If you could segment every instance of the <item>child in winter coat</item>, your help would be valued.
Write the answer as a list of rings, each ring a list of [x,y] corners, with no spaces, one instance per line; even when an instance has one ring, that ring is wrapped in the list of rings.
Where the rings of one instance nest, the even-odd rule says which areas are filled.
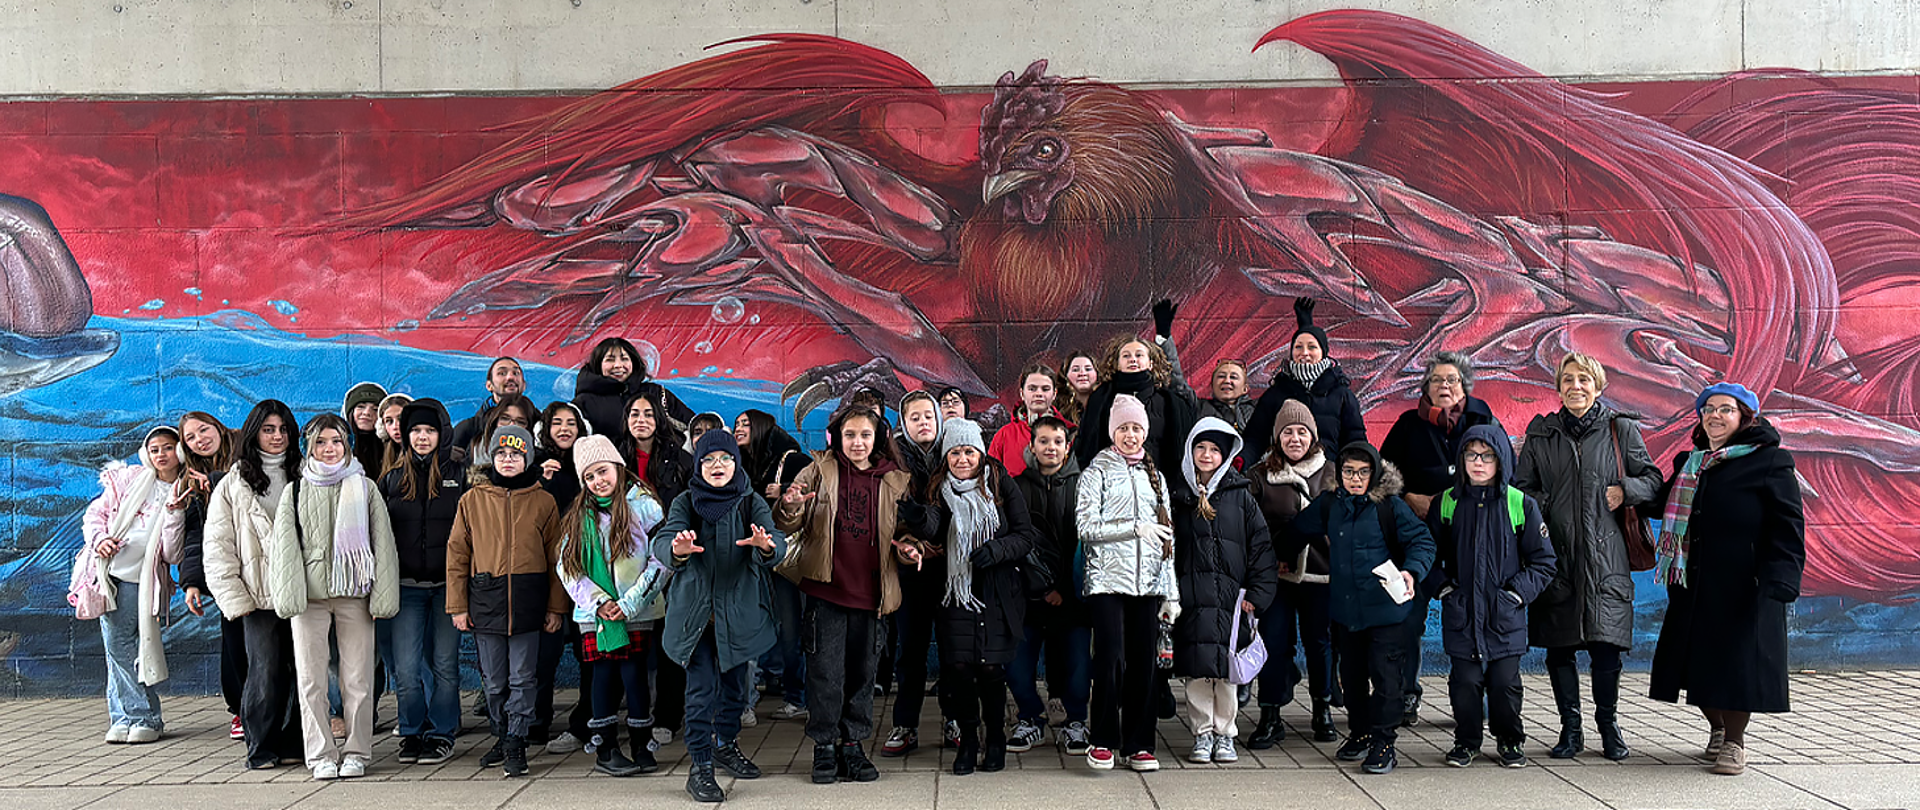
[[[295,436],[300,428],[289,407],[276,399],[258,402],[243,424],[232,468],[211,492],[203,541],[204,569],[207,585],[222,614],[242,623],[246,664],[241,707],[248,769],[267,769],[305,761],[295,689],[294,656],[290,623],[276,614],[267,573],[269,541],[279,506],[291,478],[299,474],[302,457]]]
[[[1008,741],[1008,751],[1025,752],[1042,741],[1046,726],[1046,705],[1036,685],[1044,656],[1049,695],[1061,701],[1066,723],[1058,727],[1058,741],[1067,756],[1084,756],[1090,746],[1087,723],[1091,683],[1091,619],[1083,598],[1084,564],[1076,521],[1076,507],[1081,469],[1071,453],[1071,425],[1048,415],[1035,420],[1031,426],[1032,439],[1025,451],[1026,467],[1014,477],[1025,498],[1036,533],[1036,552],[1028,561],[1040,571],[1030,571],[1025,634],[1013,662],[1008,665],[1008,684],[1019,714]],[[1033,584],[1043,581],[1046,586],[1035,589]]]
[[[391,524],[382,498],[349,448],[352,427],[340,416],[326,413],[310,421],[305,432],[308,451],[298,479],[291,481],[277,511],[267,553],[269,582],[275,613],[290,621],[306,760],[315,780],[363,777],[372,756],[375,650],[374,620],[388,618],[399,612],[398,573]],[[332,638],[338,644],[339,678],[347,733],[344,746],[335,741],[329,717],[328,685]]]
[[[1148,444],[1148,408],[1132,395],[1114,394],[1105,419],[1110,445],[1097,452],[1081,475],[1076,503],[1079,538],[1086,551],[1083,591],[1093,622],[1093,707],[1088,765],[1095,770],[1112,770],[1118,761],[1134,771],[1156,771],[1159,765],[1154,753],[1156,716],[1153,705],[1159,625],[1175,623],[1180,613],[1180,595],[1173,569],[1173,531],[1165,477],[1157,470]]]
[[[583,491],[564,519],[558,573],[574,604],[572,619],[580,629],[583,646],[583,670],[591,670],[589,734],[596,757],[595,770],[621,777],[658,770],[658,765],[648,745],[651,702],[645,668],[651,624],[664,613],[656,600],[665,587],[669,571],[649,553],[648,534],[665,516],[651,489],[633,478],[610,439],[592,434],[579,440],[572,448]],[[617,713],[624,683],[632,758],[619,750]]]
[[[1435,551],[1430,532],[1399,496],[1401,488],[1399,470],[1381,459],[1377,450],[1363,441],[1345,446],[1336,457],[1341,489],[1323,493],[1295,518],[1295,532],[1281,556],[1291,558],[1304,538],[1325,535],[1330,553],[1329,596],[1342,685],[1346,697],[1351,735],[1335,754],[1340,761],[1364,760],[1363,771],[1376,774],[1390,773],[1398,763],[1394,745],[1401,716],[1402,669],[1410,655],[1415,655],[1401,626],[1411,607],[1389,595],[1390,581],[1375,573],[1382,564],[1391,562],[1408,597],[1432,567]]]
[[[178,456],[179,435],[172,427],[160,426],[148,431],[139,449],[140,465],[111,462],[99,475],[103,493],[88,505],[83,522],[84,544],[76,559],[69,599],[84,617],[98,616],[107,668],[106,692],[110,725],[105,742],[142,744],[156,741],[165,727],[155,686],[169,677],[161,639],[174,587],[170,566],[180,561],[183,549],[184,493],[181,463]]]
[[[555,572],[561,524],[552,496],[539,485],[539,471],[531,466],[532,436],[527,430],[512,425],[495,428],[487,446],[491,465],[482,481],[461,498],[447,550],[447,610],[459,630],[473,632],[496,745],[481,759],[482,767],[502,766],[508,777],[526,774],[527,736],[534,719],[538,659],[542,632],[557,633],[572,605]]]
[[[1527,650],[1526,607],[1556,576],[1556,555],[1547,537],[1538,503],[1510,484],[1514,458],[1510,443],[1497,426],[1476,425],[1463,434],[1455,485],[1435,499],[1426,521],[1437,540],[1438,560],[1431,582],[1442,605],[1443,643],[1452,662],[1449,695],[1456,720],[1455,745],[1445,758],[1449,766],[1466,767],[1479,756],[1483,738],[1483,702],[1494,732],[1500,764],[1515,769],[1528,763],[1521,747],[1525,737],[1520,715],[1523,691],[1519,675],[1519,657]]]
[[[1235,624],[1241,625],[1240,640],[1250,643],[1254,634],[1251,618],[1269,606],[1277,589],[1278,569],[1265,518],[1244,477],[1228,463],[1239,454],[1241,439],[1225,421],[1212,416],[1201,418],[1189,435],[1182,467],[1189,489],[1176,498],[1175,522],[1176,548],[1175,566],[1183,611],[1173,630],[1175,673],[1189,679],[1186,694],[1195,742],[1188,759],[1194,763],[1238,762],[1235,745],[1238,685],[1229,679]]]
[[[814,742],[812,780],[825,785],[842,779],[866,783],[880,776],[866,754],[862,743],[872,735],[874,691],[887,617],[899,607],[902,598],[897,569],[920,564],[920,548],[900,541],[899,501],[907,496],[912,475],[896,464],[883,419],[865,408],[842,407],[829,423],[830,448],[818,454],[781,497],[776,523],[796,544],[783,573],[794,579],[806,598],[801,621],[807,678],[807,734]]]
[[[400,584],[400,610],[393,620],[394,686],[398,710],[397,727],[402,739],[397,761],[407,764],[439,764],[452,756],[453,741],[460,727],[459,633],[446,610],[446,547],[465,487],[465,477],[444,440],[446,434],[444,408],[434,399],[423,399],[405,404],[395,428],[405,440],[404,452],[379,483],[393,529]]]
[[[674,573],[668,587],[662,651],[686,670],[686,743],[692,764],[685,789],[699,802],[721,802],[725,797],[713,774],[716,763],[739,779],[756,779],[761,773],[736,743],[747,698],[746,664],[773,648],[776,622],[770,609],[772,568],[786,553],[787,541],[774,525],[772,512],[765,500],[753,492],[733,437],[721,431],[708,431],[696,445],[697,472],[686,491],[673,500],[665,522],[653,533],[652,550],[656,559],[667,560]]]

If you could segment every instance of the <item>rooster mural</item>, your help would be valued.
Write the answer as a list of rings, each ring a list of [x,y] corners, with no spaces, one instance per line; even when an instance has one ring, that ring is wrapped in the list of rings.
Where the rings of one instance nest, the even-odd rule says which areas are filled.
[[[1552,364],[1572,348],[1598,356],[1616,373],[1610,399],[1649,418],[1655,450],[1671,454],[1683,439],[1692,391],[1725,377],[1771,392],[1766,403],[1799,455],[1820,540],[1809,549],[1809,580],[1825,592],[1888,596],[1920,586],[1920,554],[1909,517],[1882,511],[1920,496],[1920,436],[1912,419],[1920,337],[1893,319],[1840,324],[1843,307],[1890,297],[1914,271],[1885,262],[1883,248],[1920,248],[1912,218],[1878,214],[1862,234],[1860,204],[1837,185],[1855,173],[1916,164],[1920,108],[1869,93],[1791,92],[1706,116],[1687,132],[1609,106],[1605,95],[1555,82],[1432,25],[1383,12],[1337,11],[1297,18],[1256,43],[1295,42],[1331,58],[1350,86],[1336,126],[1315,152],[1280,149],[1263,129],[1190,125],[1149,93],[1049,74],[1046,61],[1001,76],[981,113],[975,159],[940,162],[903,145],[887,118],[906,105],[944,109],[930,81],[893,54],[828,36],[766,35],[753,46],[640,79],[522,124],[520,137],[411,193],[351,213],[337,224],[350,229],[468,229],[473,240],[529,231],[545,239],[447,295],[433,316],[504,314],[500,325],[565,323],[567,344],[588,340],[626,309],[738,299],[798,307],[846,337],[845,355],[797,376],[801,412],[861,385],[899,392],[902,378],[994,396],[1024,360],[1083,346],[1136,323],[1156,299],[1170,296],[1200,315],[1175,332],[1193,368],[1254,348],[1256,380],[1277,360],[1289,301],[1309,294],[1347,314],[1333,336],[1369,407],[1411,398],[1423,356],[1442,348],[1468,351],[1502,394],[1488,397],[1512,425],[1549,406]],[[1844,108],[1850,117],[1787,137],[1781,115]]]

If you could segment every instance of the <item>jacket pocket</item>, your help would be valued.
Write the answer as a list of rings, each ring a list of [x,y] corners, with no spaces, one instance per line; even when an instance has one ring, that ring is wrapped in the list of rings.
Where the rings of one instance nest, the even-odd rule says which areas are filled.
[[[476,573],[469,580],[469,619],[474,632],[502,635],[509,633],[509,578],[487,573]]]
[[[1457,587],[1441,600],[1442,629],[1447,632],[1461,632],[1466,630],[1468,625],[1467,608],[1467,601],[1470,595],[1466,590]]]
[[[1602,576],[1599,588],[1599,616],[1603,631],[1613,628],[1631,628],[1634,605],[1634,587],[1630,575],[1619,573]]]

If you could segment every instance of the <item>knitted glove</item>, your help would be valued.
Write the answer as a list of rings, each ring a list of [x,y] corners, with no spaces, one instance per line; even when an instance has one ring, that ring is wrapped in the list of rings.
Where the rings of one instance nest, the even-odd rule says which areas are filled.
[[[1162,299],[1152,305],[1152,315],[1155,326],[1155,335],[1166,338],[1171,336],[1171,329],[1178,307],[1168,299]]]

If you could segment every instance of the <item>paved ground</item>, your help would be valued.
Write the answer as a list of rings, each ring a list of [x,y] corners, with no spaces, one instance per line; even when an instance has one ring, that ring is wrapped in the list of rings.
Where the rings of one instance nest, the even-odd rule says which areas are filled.
[[[1443,705],[1428,704],[1424,722],[1401,736],[1401,770],[1375,777],[1332,759],[1334,745],[1310,742],[1305,709],[1289,707],[1289,737],[1277,750],[1246,752],[1236,766],[1193,766],[1180,761],[1192,738],[1177,720],[1161,723],[1163,772],[1096,774],[1051,746],[1013,756],[1007,772],[953,777],[940,751],[924,749],[905,759],[878,759],[884,777],[872,785],[814,786],[806,779],[811,754],[798,722],[763,721],[740,741],[769,775],[761,780],[729,783],[729,806],[748,808],[941,808],[1143,808],[1208,810],[1249,808],[1607,808],[1920,808],[1920,671],[1797,675],[1792,684],[1797,713],[1757,719],[1749,733],[1753,767],[1742,777],[1713,776],[1694,755],[1705,741],[1704,722],[1689,709],[1637,699],[1622,707],[1622,721],[1635,755],[1624,763],[1606,762],[1593,751],[1566,762],[1544,758],[1554,724],[1541,679],[1531,678],[1527,719],[1536,738],[1527,749],[1540,759],[1524,770],[1445,768],[1440,757],[1450,744],[1451,724]],[[381,736],[369,776],[352,782],[312,783],[304,769],[242,770],[239,744],[226,739],[227,716],[216,698],[166,699],[169,731],[159,743],[145,746],[104,746],[104,708],[100,700],[0,701],[0,810],[67,810],[73,808],[397,808],[410,809],[692,807],[684,792],[685,750],[677,741],[661,749],[662,774],[618,780],[591,773],[591,754],[538,755],[529,778],[510,780],[476,765],[487,738],[471,733],[459,739],[459,757],[438,767],[396,764],[396,740]],[[1444,681],[1430,678],[1426,693],[1444,704]],[[1628,693],[1644,694],[1644,676],[1629,675]]]

